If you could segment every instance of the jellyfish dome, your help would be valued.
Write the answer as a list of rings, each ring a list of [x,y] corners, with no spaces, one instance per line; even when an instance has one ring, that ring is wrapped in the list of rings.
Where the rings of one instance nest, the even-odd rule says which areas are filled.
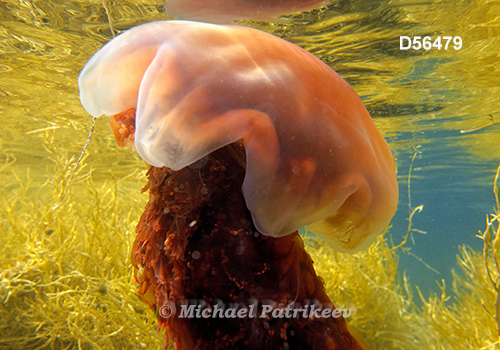
[[[196,162],[216,150],[237,141],[243,142],[246,154],[246,171],[242,191],[256,227],[260,233],[274,237],[285,236],[310,223],[309,230],[321,235],[337,250],[350,252],[365,248],[384,230],[395,212],[398,200],[398,191],[393,160],[390,149],[356,93],[336,72],[310,53],[291,43],[261,31],[237,25],[217,25],[186,21],[164,21],[145,24],[131,29],[111,41],[92,57],[81,73],[79,83],[83,107],[92,115],[111,115],[136,106],[135,131],[135,146],[139,155],[150,165],[178,170]]]

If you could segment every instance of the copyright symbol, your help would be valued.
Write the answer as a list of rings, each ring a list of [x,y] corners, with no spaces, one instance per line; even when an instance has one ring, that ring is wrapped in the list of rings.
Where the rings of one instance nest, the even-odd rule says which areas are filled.
[[[172,302],[167,302],[167,303],[159,307],[159,315],[164,318],[168,318],[175,314],[176,310],[175,304]]]

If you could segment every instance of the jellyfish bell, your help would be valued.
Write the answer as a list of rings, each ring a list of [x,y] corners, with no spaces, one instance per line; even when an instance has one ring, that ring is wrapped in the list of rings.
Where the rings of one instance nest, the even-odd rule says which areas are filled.
[[[137,26],[113,39],[91,58],[79,77],[81,103],[91,115],[112,115],[136,106],[135,127],[135,147],[142,159],[152,166],[179,170],[196,162],[216,150],[235,142],[243,142],[246,152],[246,171],[242,191],[256,228],[264,235],[282,237],[310,224],[308,230],[320,234],[334,249],[350,252],[365,248],[386,227],[396,210],[398,194],[393,158],[388,145],[368,114],[359,96],[338,74],[316,57],[295,45],[259,30],[236,25],[218,25],[185,21],[160,21]]]
[[[230,23],[234,20],[246,19],[259,20],[277,20],[276,16],[294,12],[307,11],[323,5],[327,0],[264,0],[260,1],[250,0],[169,0],[165,6],[167,13],[177,19],[202,21],[214,23]]]

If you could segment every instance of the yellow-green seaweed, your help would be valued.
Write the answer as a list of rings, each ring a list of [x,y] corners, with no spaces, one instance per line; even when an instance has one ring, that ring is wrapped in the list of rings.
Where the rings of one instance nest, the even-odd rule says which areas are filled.
[[[10,173],[18,179],[16,186],[3,182],[0,187],[3,202],[0,211],[0,349],[161,349],[165,336],[156,330],[156,316],[136,294],[137,287],[130,262],[130,250],[135,234],[135,226],[148,195],[130,189],[126,179],[110,179],[98,187],[93,181],[91,170],[84,166],[76,174],[75,181],[64,202],[55,210],[51,209],[57,200],[74,164],[74,159],[67,161],[61,149],[55,149],[52,139],[46,139],[46,155],[53,160],[55,178],[40,185],[30,182],[29,174],[22,176],[15,172],[12,159],[7,159],[0,169],[2,174]],[[420,293],[423,306],[415,306],[411,292],[411,281],[398,274],[398,246],[391,247],[384,235],[365,251],[350,255],[333,252],[321,239],[306,235],[305,242],[332,300],[338,308],[351,308],[349,322],[373,349],[493,349],[499,341],[495,312],[495,303],[498,293],[498,244],[500,236],[498,207],[488,220],[487,228],[481,235],[485,243],[484,254],[461,246],[458,261],[462,272],[454,272],[453,290],[455,297],[449,297],[443,282],[442,295],[426,298]],[[143,171],[130,175],[145,181]],[[490,265],[491,280],[486,270],[485,260]],[[495,194],[498,204],[498,189],[495,181]]]
[[[0,248],[0,349],[121,349],[160,348],[163,342],[162,334],[156,332],[156,317],[136,294],[137,286],[133,278],[130,256],[131,247],[135,234],[135,223],[140,215],[143,203],[137,195],[135,200],[121,188],[123,180],[108,179],[101,188],[94,186],[90,170],[84,173],[85,167],[78,172],[72,190],[61,205],[55,210],[50,209],[56,202],[60,192],[61,184],[65,184],[74,162],[64,161],[60,149],[54,149],[49,140],[45,147],[55,163],[55,172],[59,176],[39,187],[31,184],[29,176],[17,176],[19,181],[14,189],[3,182],[0,188],[2,202],[0,213],[1,225]],[[52,196],[34,199],[27,195],[34,191]],[[6,165],[2,172],[15,171]],[[86,186],[78,186],[79,181]]]
[[[116,33],[140,23],[167,18],[160,0],[106,1],[106,12],[102,0],[29,1],[5,0],[0,3],[0,100],[0,112],[2,116],[0,177],[0,349],[160,349],[163,344],[163,334],[156,332],[156,316],[135,294],[137,286],[133,279],[129,256],[137,222],[148,196],[139,191],[145,180],[143,169],[126,177],[130,170],[142,164],[128,152],[115,150],[113,135],[103,135],[105,121],[101,122],[99,138],[93,139],[93,169],[84,166],[76,176],[68,196],[56,211],[50,210],[65,187],[75,159],[66,160],[83,144],[90,119],[80,107],[76,82],[79,71],[93,53]],[[500,155],[498,137],[498,50],[500,2],[487,0],[426,2],[402,0],[384,3],[374,12],[362,9],[368,2],[331,2],[332,6],[308,13],[289,16],[296,25],[265,23],[250,23],[294,42],[316,54],[341,73],[364,99],[373,116],[391,116],[374,120],[386,137],[444,129],[455,131],[457,136],[446,138],[449,144],[463,150],[473,165],[480,159],[492,159],[495,163]],[[498,201],[497,207],[480,236],[485,240],[485,254],[461,246],[451,289],[441,281],[442,294],[428,297],[420,293],[423,306],[414,305],[411,281],[397,274],[398,252],[382,237],[366,251],[353,255],[337,254],[313,237],[305,238],[309,250],[336,306],[354,308],[349,321],[373,349],[500,349],[495,302],[498,297],[497,271]],[[399,35],[460,35],[467,46],[461,51],[435,51],[406,54],[397,50]],[[411,153],[415,143],[430,142],[426,137],[391,143],[397,159]],[[444,69],[433,69],[416,78],[412,74],[424,57],[438,63]],[[459,130],[470,130],[483,125],[490,114],[495,115],[495,123],[477,131],[461,134]],[[445,113],[427,103],[431,97]],[[106,172],[111,158],[114,171]],[[489,264],[492,280],[485,267],[485,260]],[[373,17],[381,18],[378,23],[370,22]],[[443,119],[447,122],[421,123]]]

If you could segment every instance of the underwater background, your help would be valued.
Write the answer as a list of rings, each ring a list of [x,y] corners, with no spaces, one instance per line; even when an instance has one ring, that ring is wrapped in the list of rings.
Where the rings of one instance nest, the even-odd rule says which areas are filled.
[[[500,163],[500,1],[441,1],[332,1],[312,11],[283,16],[281,22],[240,21],[245,24],[271,33],[305,48],[331,66],[357,91],[392,149],[397,166],[400,203],[387,235],[368,250],[351,256],[333,252],[315,237],[306,236],[308,248],[336,306],[348,306],[357,309],[350,321],[373,349],[500,349],[494,305],[497,291],[484,270],[483,243],[477,231],[484,232],[498,204],[492,191],[496,170]],[[63,202],[53,210],[68,183],[90,129],[91,118],[80,105],[77,81],[80,70],[94,53],[116,34],[140,23],[168,19],[163,1],[0,1],[0,349],[64,349],[161,348],[163,336],[156,332],[155,314],[138,298],[129,257],[137,223],[148,197],[140,192],[145,183],[146,166],[133,151],[118,148],[105,117],[97,120],[92,139]],[[461,37],[461,48],[400,50],[400,36]],[[397,248],[406,235],[406,244]]]

